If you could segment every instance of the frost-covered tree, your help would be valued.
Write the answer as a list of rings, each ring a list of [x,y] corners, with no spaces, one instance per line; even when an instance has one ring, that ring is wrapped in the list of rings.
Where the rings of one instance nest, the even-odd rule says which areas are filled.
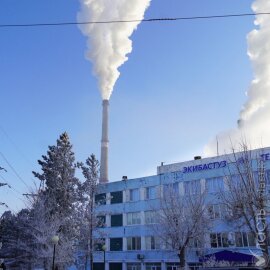
[[[29,211],[26,209],[22,209],[17,215],[13,215],[10,211],[5,212],[1,217],[0,230],[0,242],[2,242],[2,249],[0,249],[0,257],[1,257],[8,261],[10,266],[14,268],[31,268],[32,256],[30,246],[31,240],[31,236],[28,229]]]
[[[47,151],[47,155],[43,155],[41,160],[38,161],[42,171],[41,173],[33,172],[36,177],[45,183],[45,187],[42,193],[44,205],[43,211],[45,215],[43,223],[49,227],[53,227],[57,225],[56,233],[58,234],[60,239],[59,244],[59,250],[58,259],[62,267],[63,267],[72,263],[74,255],[74,244],[76,240],[78,221],[76,217],[77,213],[78,189],[78,180],[75,176],[75,172],[76,166],[75,159],[71,144],[67,133],[62,133],[54,146],[49,146],[49,150]]]
[[[62,220],[57,218],[52,219],[49,214],[50,209],[47,209],[45,205],[46,198],[42,191],[38,196],[34,196],[32,201],[31,208],[28,221],[28,229],[31,241],[28,246],[28,248],[32,254],[32,258],[31,262],[33,266],[40,267],[46,269],[50,269],[52,265],[53,247],[52,238],[56,235],[58,235],[60,239],[59,244],[56,248],[56,265],[61,268],[64,268],[68,263],[65,256],[71,256],[71,260],[73,256],[73,242],[68,239],[66,235],[58,231],[62,224]]]
[[[254,152],[250,151],[246,143],[242,142],[240,146],[240,152],[233,151],[232,157],[228,161],[230,164],[228,176],[225,179],[226,192],[220,192],[220,197],[225,206],[228,211],[226,217],[231,224],[238,229],[242,229],[251,233],[256,240],[258,249],[262,252],[263,258],[258,262],[262,268],[269,269],[269,256],[267,240],[268,236],[267,205],[270,199],[269,192],[270,175],[265,166],[266,158],[263,153],[254,154]]]
[[[79,190],[80,198],[80,209],[79,214],[80,226],[79,249],[83,255],[85,259],[85,268],[87,268],[87,262],[89,258],[90,269],[93,269],[93,254],[96,244],[102,244],[98,239],[102,238],[101,233],[98,229],[103,226],[103,221],[100,216],[101,214],[96,212],[95,196],[97,192],[99,177],[99,163],[93,154],[86,160],[85,164],[81,163],[78,163],[78,166],[82,171],[85,181],[81,183]]]
[[[207,207],[205,201],[205,194],[201,193],[200,189],[194,194],[190,194],[180,195],[178,190],[176,191],[172,186],[168,186],[164,191],[160,203],[160,209],[157,213],[157,224],[154,228],[162,242],[164,244],[169,248],[176,251],[180,261],[180,269],[185,269],[186,265],[186,256],[187,250],[193,242],[203,244],[203,237],[209,228],[209,219],[207,211]]]
[[[42,158],[44,160],[38,160],[39,165],[41,166],[42,173],[33,172],[34,176],[40,180],[45,182],[45,192],[47,200],[45,204],[47,204],[50,209],[50,215],[52,216],[56,215],[61,216],[61,215],[66,216],[73,213],[74,207],[74,203],[77,200],[76,191],[78,183],[78,180],[75,176],[75,170],[76,168],[74,152],[72,150],[72,146],[69,140],[68,134],[66,132],[61,135],[57,141],[56,145],[48,147],[47,155],[43,155]]]

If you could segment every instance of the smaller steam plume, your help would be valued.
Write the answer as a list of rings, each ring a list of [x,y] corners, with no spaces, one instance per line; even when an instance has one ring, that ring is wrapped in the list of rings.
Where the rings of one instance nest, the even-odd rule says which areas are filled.
[[[251,87],[247,94],[248,96],[248,100],[244,106],[240,114],[240,119],[244,121],[249,120],[253,116],[262,108],[263,108],[270,103],[270,36],[270,21],[269,16],[257,16],[255,23],[257,25],[261,28],[259,30],[255,29],[249,33],[248,38],[248,54],[253,65],[255,79],[251,82]],[[258,0],[254,2],[252,8],[255,13],[270,11],[270,1],[266,0]]]
[[[233,147],[232,143],[237,145],[244,139],[249,143],[251,147],[255,147],[270,146],[270,127],[269,123],[270,117],[270,19],[269,15],[257,15],[255,22],[256,28],[247,35],[248,47],[248,55],[252,64],[254,72],[254,78],[247,93],[248,98],[241,111],[239,119],[237,122],[237,128],[225,132],[218,135],[219,141],[220,151],[228,151]],[[256,13],[270,12],[270,0],[255,0],[252,6],[253,11]],[[216,142],[212,141],[205,148],[205,155],[212,155],[216,154]]]
[[[101,21],[138,20],[137,22],[127,23],[120,23],[90,24],[80,25],[80,28],[84,35],[88,37],[88,48],[86,56],[93,64],[94,73],[98,80],[102,98],[104,100],[109,100],[115,84],[120,74],[118,68],[128,60],[127,54],[131,53],[132,49],[132,43],[130,37],[139,24],[144,17],[144,13],[149,5],[151,0],[80,0],[81,4],[81,9],[77,16],[78,22]]]

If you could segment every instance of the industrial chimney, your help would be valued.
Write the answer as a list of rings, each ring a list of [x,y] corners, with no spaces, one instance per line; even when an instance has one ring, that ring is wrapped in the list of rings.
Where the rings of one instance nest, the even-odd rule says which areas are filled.
[[[102,107],[103,105],[102,120],[102,132],[101,147],[100,176],[100,183],[107,183],[108,181],[108,153],[109,141],[108,136],[109,110],[109,100],[103,100]]]

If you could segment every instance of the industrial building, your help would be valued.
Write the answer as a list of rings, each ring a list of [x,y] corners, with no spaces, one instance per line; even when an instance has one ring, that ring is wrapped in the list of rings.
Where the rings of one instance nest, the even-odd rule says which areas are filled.
[[[162,198],[165,185],[172,184],[183,196],[195,186],[199,186],[201,191],[206,191],[211,209],[210,215],[213,226],[206,237],[206,243],[203,254],[215,254],[229,260],[232,265],[221,269],[255,269],[252,252],[256,252],[256,242],[251,233],[236,228],[226,221],[224,217],[224,210],[215,195],[221,189],[227,190],[223,180],[228,173],[232,173],[232,155],[223,155],[215,157],[205,158],[197,157],[190,161],[166,165],[162,164],[157,169],[157,174],[153,176],[131,179],[125,177],[120,181],[99,184],[99,193],[96,197],[99,212],[103,215],[106,226],[100,229],[105,233],[105,249],[101,251],[96,251],[94,255],[94,268],[103,269],[105,264],[105,270],[177,270],[179,260],[176,250],[170,250],[161,244],[152,229],[151,224],[155,223],[155,216],[153,212],[153,206]],[[260,157],[264,162],[266,170],[266,189],[270,183],[269,175],[270,169],[270,147],[251,151],[254,158]],[[187,261],[191,269],[196,269],[202,265],[200,254],[195,247],[189,247],[187,255]],[[256,173],[256,166],[253,171]]]

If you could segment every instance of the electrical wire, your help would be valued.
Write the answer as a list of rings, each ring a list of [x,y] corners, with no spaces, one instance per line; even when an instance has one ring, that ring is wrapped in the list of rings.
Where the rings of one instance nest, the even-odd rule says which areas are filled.
[[[3,127],[3,126],[0,125],[0,130],[5,137],[6,137],[16,150],[27,163],[32,166],[31,162],[30,161],[27,156],[23,153],[16,143],[15,143],[11,137]]]
[[[6,177],[3,177],[0,173],[0,178],[8,184],[8,186],[11,190],[12,191],[15,193],[16,192],[17,193],[21,196],[23,195],[11,185],[10,184],[5,178]],[[16,211],[8,205],[5,203],[1,203],[0,201],[0,206],[3,205],[1,206],[6,206],[8,208],[13,212],[15,213],[19,211]],[[25,205],[25,201],[21,198],[16,195],[16,194],[12,195],[17,199],[22,201]],[[1,213],[0,215],[1,217]]]
[[[252,13],[230,14],[218,15],[202,16],[180,17],[157,18],[144,19],[140,20],[139,19],[129,20],[113,20],[97,21],[75,22],[66,22],[44,23],[40,23],[18,24],[0,24],[0,28],[5,28],[32,27],[53,26],[63,26],[78,25],[99,24],[125,23],[146,22],[157,22],[172,21],[191,20],[195,20],[216,19],[226,18],[239,17],[259,16],[264,15],[270,15],[270,12],[261,12],[259,13]]]
[[[13,140],[11,137],[3,127],[3,126],[0,125],[0,130],[3,134],[9,141],[20,155],[28,164],[28,165],[32,167],[32,165],[29,159],[22,151],[18,146]],[[31,179],[35,185],[35,181],[31,176]]]
[[[3,177],[0,173],[0,178],[5,182],[6,182],[11,189],[20,195],[22,195],[21,192],[20,192],[12,186],[9,182],[10,181],[7,181],[5,177]]]
[[[19,174],[17,172],[15,169],[7,159],[1,151],[0,154],[10,168],[17,177],[23,184],[24,182],[24,184],[29,190],[29,187]]]

